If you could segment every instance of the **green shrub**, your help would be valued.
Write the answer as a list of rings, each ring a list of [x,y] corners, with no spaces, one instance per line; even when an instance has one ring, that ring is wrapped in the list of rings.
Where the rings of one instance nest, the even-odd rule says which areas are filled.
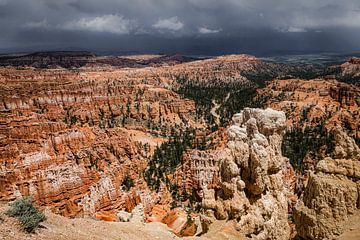
[[[126,175],[123,181],[123,183],[122,183],[125,190],[128,191],[133,187],[135,186],[134,181],[129,175]]]
[[[40,222],[44,221],[46,219],[45,215],[36,208],[34,206],[31,198],[24,198],[15,201],[7,212],[7,215],[17,218],[21,223],[22,226],[26,232],[30,233],[34,232],[37,227],[38,227]]]
[[[306,156],[310,154],[311,158],[316,161],[317,161],[324,157],[321,154],[321,149],[325,149],[326,156],[331,156],[332,152],[333,152],[335,147],[334,142],[334,134],[332,131],[328,131],[325,127],[325,123],[321,121],[318,125],[312,126],[308,126],[304,128],[300,126],[296,125],[287,130],[286,134],[284,136],[282,144],[282,152],[283,156],[288,157],[292,166],[298,171],[303,172],[306,170],[303,162]]]
[[[157,147],[154,154],[148,163],[148,167],[144,173],[144,177],[150,187],[154,190],[159,190],[161,183],[162,182],[169,186],[171,185],[169,179],[167,178],[168,174],[174,172],[178,166],[181,162],[182,156],[187,148],[193,148],[195,139],[195,129],[188,128],[184,131],[180,131],[180,133],[173,132],[168,142],[163,143]]]

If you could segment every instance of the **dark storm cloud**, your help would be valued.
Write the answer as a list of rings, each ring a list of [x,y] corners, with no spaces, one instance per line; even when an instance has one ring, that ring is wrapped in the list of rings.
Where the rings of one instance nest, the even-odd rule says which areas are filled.
[[[360,38],[360,2],[356,0],[302,0],[298,1],[278,0],[118,0],[0,0],[0,51],[24,51],[54,49],[86,49],[100,51],[118,52],[123,51],[156,52],[182,52],[198,54],[209,54],[245,52],[258,53],[328,51],[345,51],[360,50],[359,42]]]

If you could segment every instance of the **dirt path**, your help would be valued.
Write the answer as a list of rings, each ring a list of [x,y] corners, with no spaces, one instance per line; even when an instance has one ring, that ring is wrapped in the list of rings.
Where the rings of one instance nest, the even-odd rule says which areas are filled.
[[[99,221],[87,218],[82,218],[70,219],[54,214],[47,209],[45,212],[47,219],[42,225],[43,227],[37,230],[36,234],[28,234],[23,231],[18,221],[3,214],[0,215],[0,240],[88,240],[167,240],[180,239],[193,240],[197,239],[210,240],[218,240],[227,239],[229,240],[242,239],[239,233],[232,226],[230,222],[222,221],[212,224],[208,233],[201,237],[192,237],[180,238],[173,234],[169,228],[165,224],[159,223],[126,222],[111,222]],[[0,203],[0,213],[4,213],[8,206]]]
[[[213,98],[212,103],[214,106],[212,108],[210,112],[211,112],[211,113],[215,118],[215,122],[218,126],[220,123],[220,115],[216,112],[217,110],[221,105],[217,103],[216,102]]]
[[[220,125],[220,115],[216,112],[221,106],[221,104],[218,104],[213,98],[212,103],[214,105],[211,109],[211,113],[215,118],[215,123],[218,125]],[[226,102],[229,98],[230,97],[230,93],[228,93],[223,102]]]
[[[0,224],[0,240],[46,240],[50,239],[57,240],[128,240],[139,239],[143,240],[164,239],[177,239],[177,237],[168,229],[166,225],[159,223],[151,223],[147,224],[139,223],[128,223],[112,222],[98,221],[91,219],[78,218],[76,219],[69,219],[47,212],[46,211],[47,220],[42,225],[45,227],[37,230],[37,234],[27,234],[22,231],[20,226],[16,220],[11,218],[6,218],[4,222]]]
[[[360,210],[357,210],[355,214],[350,217],[348,222],[344,225],[346,226],[345,229],[344,233],[337,239],[342,240],[359,240],[360,238]]]

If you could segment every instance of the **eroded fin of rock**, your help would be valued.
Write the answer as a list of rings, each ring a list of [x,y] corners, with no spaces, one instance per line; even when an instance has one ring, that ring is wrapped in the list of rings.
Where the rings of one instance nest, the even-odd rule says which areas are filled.
[[[288,197],[291,193],[290,185],[286,180],[286,173],[293,171],[288,161],[281,153],[281,146],[286,120],[285,113],[271,109],[259,109],[245,108],[241,113],[234,115],[233,120],[234,124],[227,129],[227,144],[223,147],[213,150],[202,151],[194,150],[187,153],[186,160],[183,170],[192,185],[196,190],[201,199],[201,205],[205,210],[207,219],[211,222],[211,218],[220,220],[229,219],[236,220],[236,229],[245,236],[257,239],[289,239],[290,233],[290,227],[288,221]]]

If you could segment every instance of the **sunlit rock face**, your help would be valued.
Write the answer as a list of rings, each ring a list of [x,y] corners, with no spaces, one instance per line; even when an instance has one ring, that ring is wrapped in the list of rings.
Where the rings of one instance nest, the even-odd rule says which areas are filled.
[[[286,158],[281,155],[281,146],[286,118],[284,112],[267,109],[266,110],[246,108],[240,113],[233,116],[233,125],[227,129],[227,142],[225,146],[214,150],[189,152],[185,161],[187,167],[183,167],[184,172],[190,180],[183,184],[191,185],[197,190],[202,202],[202,206],[206,211],[209,218],[214,217],[218,219],[235,219],[237,223],[236,229],[246,236],[258,239],[289,239],[290,229],[288,222],[288,199],[291,184],[287,184],[286,175],[293,171]]]
[[[157,135],[163,129],[167,131],[174,125],[182,126],[194,124],[191,116],[195,109],[195,102],[182,98],[173,91],[159,87],[154,81],[145,79],[143,71],[135,72],[133,78],[128,71],[99,72],[93,71],[45,70],[18,70],[10,68],[1,68],[0,74],[0,200],[7,201],[26,196],[32,196],[38,204],[51,207],[54,212],[71,217],[87,215],[105,220],[117,220],[116,213],[120,210],[130,211],[141,201],[145,206],[154,200],[141,174],[147,168],[147,160],[157,146],[167,139]],[[132,179],[134,186],[130,189],[124,188],[126,178]]]
[[[300,80],[296,79],[270,81],[268,86],[258,90],[258,96],[266,97],[266,106],[280,111],[247,108],[233,117],[231,126],[218,129],[208,135],[206,122],[196,115],[198,104],[175,92],[181,84],[194,84],[200,87],[216,85],[219,81],[226,86],[235,82],[256,88],[253,81],[244,76],[244,72],[258,73],[261,69],[268,69],[259,59],[245,55],[233,55],[180,64],[167,64],[159,62],[161,66],[145,65],[140,68],[118,68],[106,62],[101,65],[90,63],[74,70],[64,69],[0,68],[0,200],[6,201],[30,195],[42,206],[49,206],[54,212],[71,217],[87,215],[109,221],[126,220],[131,212],[143,211],[146,221],[161,221],[167,224],[179,235],[192,235],[207,229],[206,225],[217,219],[230,219],[231,224],[235,221],[237,230],[245,236],[257,239],[288,239],[290,230],[288,214],[293,212],[287,207],[298,200],[293,196],[294,172],[286,159],[281,154],[281,146],[285,125],[290,126],[301,123],[303,110],[309,109],[302,128],[319,123],[320,117],[325,116],[324,127],[331,129],[346,122],[350,127],[349,135],[354,136],[358,125],[359,90],[356,86],[340,83],[333,79]],[[336,143],[331,157],[313,161],[315,172],[310,175],[309,183],[301,200],[296,207],[295,217],[299,236],[316,239],[336,235],[350,214],[357,210],[357,201],[359,170],[357,145],[340,129],[335,136]],[[162,195],[148,188],[142,175],[155,148],[168,140],[172,128],[183,130],[187,128],[202,128],[201,134],[213,147],[207,150],[187,150],[175,172],[169,174],[169,180],[177,184],[183,192],[195,195],[195,202],[201,204],[200,214],[194,214],[193,224],[188,224],[188,215],[183,208],[189,203],[185,199],[178,208],[171,209],[172,195],[168,190]],[[125,182],[132,179],[134,186],[128,189]],[[350,61],[351,65],[358,65],[357,59]],[[339,195],[339,201],[330,197]]]
[[[302,197],[295,207],[294,216],[298,235],[306,239],[331,239],[335,238],[341,234],[346,226],[346,224],[352,215],[359,212],[360,180],[360,150],[353,139],[348,136],[341,127],[335,128],[335,148],[332,154],[332,157],[328,157],[318,162],[315,171],[310,173],[309,181]]]
[[[189,128],[207,129],[206,123],[196,118],[196,106],[194,100],[187,99],[175,91],[182,84],[177,80],[185,78],[190,82],[195,81],[201,86],[212,85],[211,81],[232,82],[254,86],[241,72],[257,70],[262,62],[251,55],[233,55],[198,61],[177,57],[156,56],[149,60],[144,59],[136,60],[121,58],[98,58],[88,54],[64,58],[57,52],[53,59],[46,59],[41,55],[19,58],[10,63],[3,63],[7,66],[0,69],[0,200],[9,201],[29,195],[40,205],[50,207],[54,212],[70,217],[89,215],[98,219],[113,221],[118,219],[117,214],[122,211],[131,212],[139,202],[143,204],[145,214],[149,214],[159,202],[159,195],[149,189],[142,175],[155,148],[167,140],[173,128],[180,131]],[[211,177],[197,179],[199,187],[210,183],[217,187],[219,171],[217,154],[209,164],[203,162],[203,169],[211,174]],[[129,189],[125,187],[127,178],[133,180],[134,186]]]

